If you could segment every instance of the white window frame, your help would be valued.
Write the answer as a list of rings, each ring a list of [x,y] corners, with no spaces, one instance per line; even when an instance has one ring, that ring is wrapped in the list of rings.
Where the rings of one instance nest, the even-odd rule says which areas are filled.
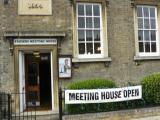
[[[103,28],[102,13],[102,4],[98,3],[77,3],[76,6],[76,18],[77,22],[76,20],[77,25],[76,25],[77,27],[76,32],[77,36],[76,41],[77,39],[77,44],[78,58],[80,59],[95,58],[103,58],[104,56],[104,46],[103,42],[104,44],[103,35]],[[86,20],[85,23],[85,28],[78,28],[78,17],[85,17],[83,18],[90,17],[97,17],[92,15],[94,14],[91,15],[93,16],[89,16],[83,15],[85,16],[79,16],[78,13],[78,5],[85,5],[83,6],[88,5],[93,5],[91,6],[96,5],[98,5],[100,9],[100,16],[98,16],[100,19],[100,28],[99,28],[96,30],[100,30],[100,37],[101,53],[99,54],[93,54],[95,53],[91,54],[79,54],[79,47],[78,34],[78,30],[87,30],[88,28],[86,28]],[[97,29],[95,28],[89,28],[90,31],[91,30],[95,30]],[[85,36],[85,43],[87,43],[86,40],[86,33]],[[90,42],[93,43],[94,43],[94,41]],[[93,10],[92,8],[92,12],[93,14]],[[94,48],[93,46],[93,50],[94,52]],[[85,51],[86,53],[86,48]],[[86,12],[85,10],[84,12]],[[94,37],[94,34],[93,35]]]
[[[159,56],[160,55],[159,50],[159,35],[158,26],[158,22],[157,7],[156,6],[142,5],[137,5],[135,12],[136,18],[136,35],[137,33],[136,37],[137,47],[138,51],[137,49],[138,55],[139,56],[143,56],[141,57],[145,56],[143,57],[148,56]],[[139,45],[138,34],[138,30],[140,30],[144,31],[145,30],[150,30],[148,31],[152,30],[156,30],[156,52],[150,52],[152,51],[148,52],[140,52],[139,49]],[[155,15],[156,25],[156,29],[146,29],[142,28],[144,29],[139,29],[138,26],[138,18],[143,18],[143,26],[144,24],[144,18],[146,17],[142,16],[144,17],[138,17],[138,9],[137,11],[138,7],[143,7],[141,8],[145,7],[150,8],[155,8]],[[147,41],[150,42],[151,42],[151,40]],[[149,14],[150,16],[150,11]],[[150,17],[149,18],[150,20]],[[144,38],[144,35],[143,36]],[[144,41],[143,42],[144,44]]]

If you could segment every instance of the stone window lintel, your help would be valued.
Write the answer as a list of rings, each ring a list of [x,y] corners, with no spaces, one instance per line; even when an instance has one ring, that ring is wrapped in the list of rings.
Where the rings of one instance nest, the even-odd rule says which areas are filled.
[[[160,1],[159,3],[158,0],[131,0],[131,4],[134,8],[135,7],[138,5],[151,5],[156,6],[160,5]]]

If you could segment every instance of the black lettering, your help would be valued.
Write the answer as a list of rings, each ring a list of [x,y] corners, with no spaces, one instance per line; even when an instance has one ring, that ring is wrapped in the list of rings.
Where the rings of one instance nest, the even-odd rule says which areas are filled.
[[[80,100],[83,100],[83,94],[85,93],[80,93]]]
[[[118,96],[118,98],[121,98],[121,91],[117,92],[119,93]]]
[[[110,98],[109,93],[110,92],[106,92],[106,99],[109,99]]]
[[[105,92],[101,92],[101,99],[103,100],[107,99],[106,98]]]
[[[135,92],[134,94],[135,90],[132,90],[131,96],[134,97],[135,96]]]
[[[34,43],[34,40],[30,40],[31,43]]]
[[[80,97],[78,92],[77,94],[76,92],[76,100],[79,100],[79,96]]]
[[[95,100],[99,100],[99,96],[97,91],[95,94]]]
[[[94,100],[94,93],[90,93],[90,100]]]
[[[84,93],[84,100],[86,100],[87,99],[86,95],[88,94],[86,93]]]
[[[124,90],[123,92],[124,94],[125,99],[127,96],[127,90]]]
[[[131,90],[128,90],[128,97],[132,96],[131,95]]]
[[[139,96],[139,89],[136,89],[135,92],[135,96]]]
[[[75,100],[75,93],[69,93],[69,100]]]

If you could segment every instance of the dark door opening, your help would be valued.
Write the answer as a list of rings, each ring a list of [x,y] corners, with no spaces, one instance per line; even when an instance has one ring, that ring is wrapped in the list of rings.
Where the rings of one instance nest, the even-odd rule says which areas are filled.
[[[48,54],[44,54],[42,55],[41,56],[41,60],[39,64],[39,68],[40,84],[40,99],[41,105],[42,107],[46,107],[46,109],[49,108],[47,109],[51,109],[51,68],[50,55]]]
[[[26,87],[26,103],[29,108],[31,108],[34,106],[36,106],[39,110],[50,109],[52,108],[51,91],[51,67],[50,54],[48,53],[40,53],[36,52],[38,53],[33,53],[25,54],[25,69]]]

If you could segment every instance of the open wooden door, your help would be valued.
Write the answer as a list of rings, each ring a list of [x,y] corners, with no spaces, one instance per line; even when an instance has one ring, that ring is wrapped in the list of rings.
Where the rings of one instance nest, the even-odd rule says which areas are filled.
[[[29,107],[36,106],[40,106],[40,86],[39,71],[39,62],[36,58],[36,57],[31,54],[27,54],[25,55],[26,71],[26,96],[27,100],[26,98],[27,106]]]
[[[25,63],[24,57],[24,53],[21,51],[19,51],[19,81],[20,85],[19,89],[20,95],[20,111],[23,112],[26,108],[26,104],[25,89],[25,65],[24,61]]]

